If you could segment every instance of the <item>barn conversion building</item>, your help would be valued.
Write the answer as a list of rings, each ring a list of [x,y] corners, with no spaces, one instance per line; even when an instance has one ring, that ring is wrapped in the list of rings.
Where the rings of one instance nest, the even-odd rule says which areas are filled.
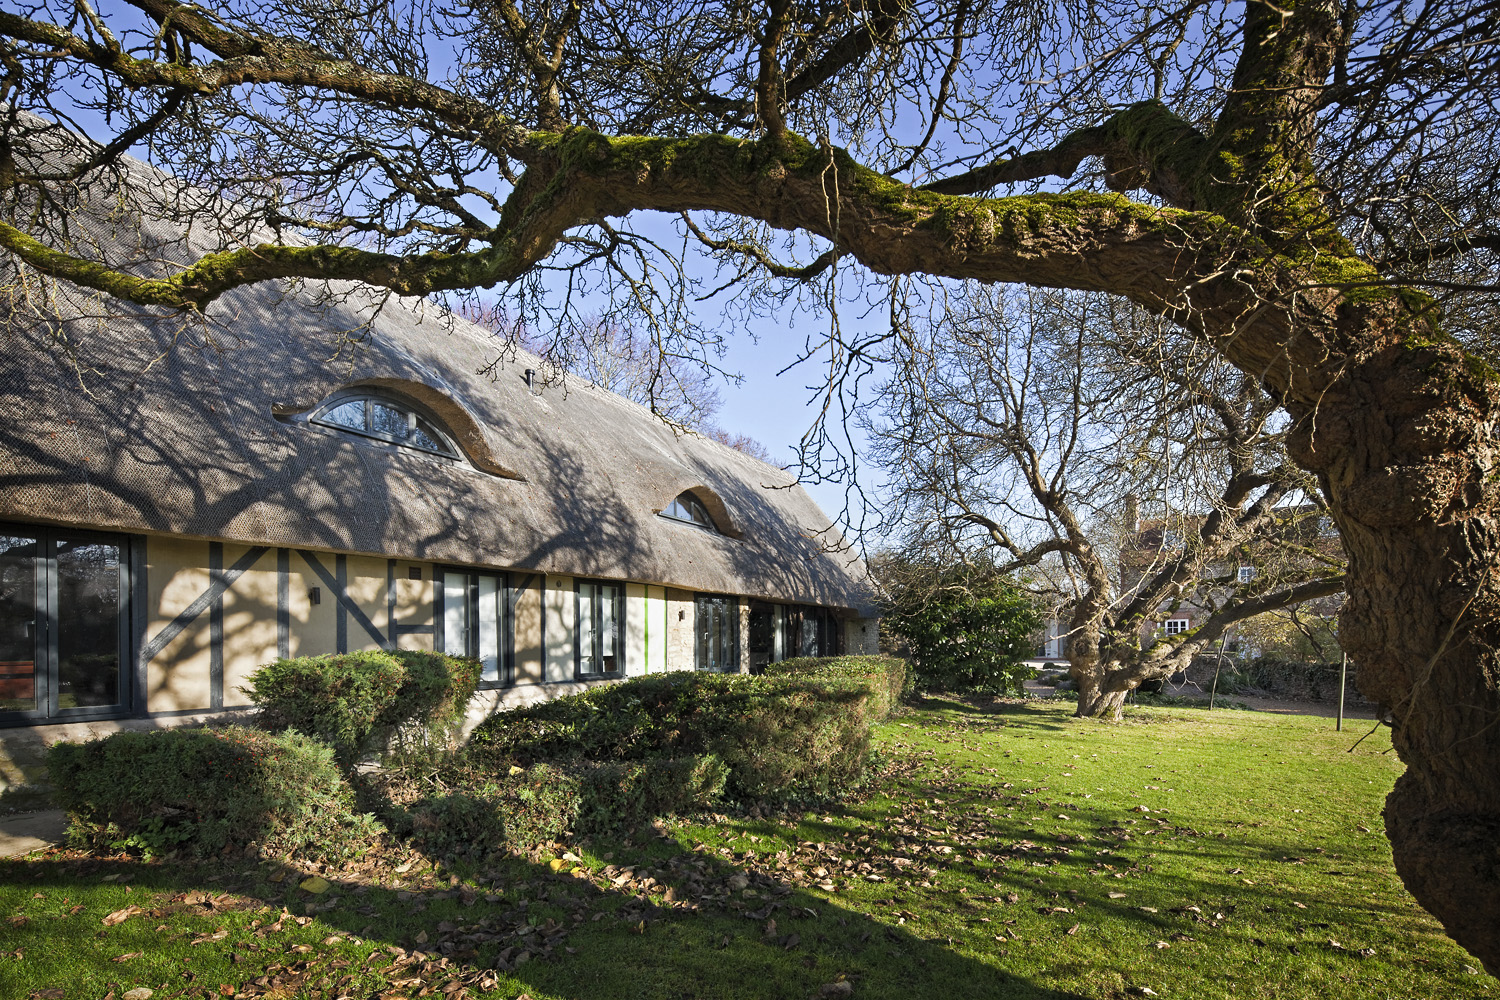
[[[574,379],[543,384],[539,361],[426,301],[381,297],[366,288],[258,284],[224,296],[203,318],[153,313],[25,273],[2,259],[4,351],[0,351],[0,787],[22,783],[41,742],[124,728],[180,724],[242,709],[247,675],[272,658],[379,648],[437,649],[481,659],[483,682],[471,714],[573,690],[593,682],[671,670],[748,671],[786,656],[875,651],[877,629],[863,565],[845,550],[826,516],[787,472],[659,420],[643,407]],[[154,272],[223,244],[219,234],[184,233],[99,189],[78,188],[71,239]],[[133,163],[124,181],[147,199],[169,179]]]

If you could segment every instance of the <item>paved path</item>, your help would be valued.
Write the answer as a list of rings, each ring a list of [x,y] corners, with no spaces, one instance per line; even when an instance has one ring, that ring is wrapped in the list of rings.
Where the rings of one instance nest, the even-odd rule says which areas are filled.
[[[66,819],[64,812],[56,809],[5,816],[0,816],[0,858],[10,858],[64,842]]]

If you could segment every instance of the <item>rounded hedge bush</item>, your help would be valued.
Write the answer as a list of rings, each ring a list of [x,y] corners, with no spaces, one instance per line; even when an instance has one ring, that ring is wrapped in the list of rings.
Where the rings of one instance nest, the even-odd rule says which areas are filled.
[[[293,729],[333,746],[338,762],[347,768],[400,727],[414,726],[443,737],[457,727],[477,686],[481,668],[477,661],[433,652],[398,650],[358,652],[276,660],[255,671],[244,691],[261,710],[261,727],[272,730]]]
[[[48,767],[56,802],[69,814],[71,839],[96,848],[137,850],[152,856],[180,850],[199,855],[249,849],[264,856],[295,854],[332,861],[353,855],[378,829],[372,818],[355,812],[354,794],[343,778],[330,748],[295,732],[276,734],[239,726],[219,728],[182,728],[143,732],[120,732],[86,743],[57,743],[48,750]]]

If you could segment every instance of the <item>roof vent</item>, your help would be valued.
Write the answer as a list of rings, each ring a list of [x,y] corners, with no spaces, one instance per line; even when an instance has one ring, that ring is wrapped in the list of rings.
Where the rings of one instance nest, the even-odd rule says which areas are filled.
[[[528,388],[533,387],[534,379],[536,374],[535,369],[527,368],[524,372],[524,376],[525,382]]]

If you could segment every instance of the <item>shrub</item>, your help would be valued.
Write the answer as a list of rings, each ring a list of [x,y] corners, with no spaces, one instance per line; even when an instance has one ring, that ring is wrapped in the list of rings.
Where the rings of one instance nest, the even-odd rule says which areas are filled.
[[[290,728],[331,745],[340,764],[351,765],[367,747],[388,716],[407,674],[402,662],[388,652],[376,651],[281,659],[263,666],[251,676],[245,692],[262,710],[261,726],[273,730]]]
[[[219,729],[184,728],[145,732],[121,732],[87,743],[57,743],[49,749],[48,764],[56,801],[71,817],[70,837],[95,847],[136,849],[152,856],[180,850],[202,855],[249,847],[266,856],[290,853],[331,860],[345,858],[378,829],[370,818],[355,813],[353,792],[343,780],[329,748],[295,732],[278,735],[233,725]]]
[[[405,678],[395,697],[378,719],[378,725],[393,729],[414,728],[429,736],[445,738],[463,723],[467,706],[478,686],[482,665],[475,659],[425,651],[396,650],[391,653],[405,668]]]
[[[445,733],[461,722],[465,708],[478,683],[480,665],[475,660],[422,651],[371,651],[277,660],[257,670],[245,691],[262,710],[262,727],[274,730],[291,728],[334,746],[338,762],[347,767],[397,728],[416,726],[430,733]]]
[[[869,682],[873,701],[868,711],[873,722],[889,716],[909,690],[912,675],[905,660],[892,656],[852,656],[795,658],[768,665],[765,670],[765,676],[794,676],[812,678],[836,678]]]
[[[882,627],[905,647],[917,685],[926,690],[974,691],[987,693],[1024,692],[1023,681],[1035,675],[1035,670],[1022,662],[1034,646],[1033,637],[1044,621],[1038,609],[1016,583],[993,568],[979,564],[943,566],[893,557],[884,561],[879,575],[888,595]]]
[[[602,763],[577,760],[537,764],[496,775],[471,773],[456,782],[451,770],[442,783],[460,787],[423,796],[433,785],[397,777],[386,787],[393,800],[406,800],[393,808],[392,823],[430,853],[478,859],[501,846],[523,850],[573,834],[586,835],[633,827],[657,816],[707,807],[720,797],[727,775],[727,767],[712,755]]]
[[[890,674],[877,685],[867,669],[830,668],[827,676],[776,675],[758,677],[680,672],[639,678],[536,705],[495,713],[475,730],[466,749],[467,765],[491,774],[514,763],[523,767],[545,760],[635,761],[650,758],[714,754],[728,767],[727,793],[743,799],[785,799],[806,794],[821,794],[862,774],[869,745],[869,725],[889,702]]]

